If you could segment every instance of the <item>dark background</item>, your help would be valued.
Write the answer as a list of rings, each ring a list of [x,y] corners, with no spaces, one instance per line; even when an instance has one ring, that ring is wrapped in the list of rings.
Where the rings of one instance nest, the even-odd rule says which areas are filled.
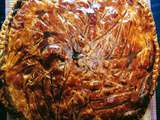
[[[0,0],[0,27],[3,22],[5,18],[5,0]],[[4,109],[0,103],[0,120],[6,120],[6,113]]]
[[[159,42],[159,46],[160,44],[160,0],[151,0],[152,11],[153,13],[154,18],[156,25]],[[159,74],[158,85],[156,92],[157,106],[157,120],[160,120],[160,76]]]
[[[151,0],[151,2],[152,10],[156,25],[157,29],[157,32],[159,40],[160,40],[160,0]],[[157,117],[158,119],[156,120],[160,120],[160,76],[158,82],[159,83],[156,91],[157,107]],[[5,18],[5,0],[0,0],[0,27],[3,22]],[[6,113],[2,105],[0,103],[0,120],[6,120]],[[160,44],[160,41],[159,42]]]

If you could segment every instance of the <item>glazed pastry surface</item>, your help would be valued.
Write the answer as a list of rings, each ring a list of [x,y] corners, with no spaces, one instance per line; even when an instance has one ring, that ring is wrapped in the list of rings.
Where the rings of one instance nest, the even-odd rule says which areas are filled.
[[[140,119],[144,112],[149,102],[154,84],[157,84],[152,79],[154,66],[156,57],[156,46],[154,42],[156,33],[153,19],[148,8],[137,0],[61,0],[57,1],[49,0],[19,0],[16,5],[9,24],[7,32],[4,60],[1,67],[2,75],[1,75],[5,82],[3,89],[5,92],[4,99],[8,102],[9,106],[13,107],[19,118],[29,120],[110,120],[127,119],[131,120]]]

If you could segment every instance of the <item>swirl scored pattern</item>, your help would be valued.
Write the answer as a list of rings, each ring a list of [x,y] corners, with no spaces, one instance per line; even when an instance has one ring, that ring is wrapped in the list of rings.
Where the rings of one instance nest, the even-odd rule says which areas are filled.
[[[43,0],[19,0],[16,5],[12,15],[13,16],[9,23],[8,28],[4,53],[5,53],[1,70],[5,84],[4,91],[8,93],[4,98],[14,109],[20,118],[31,120],[86,120],[93,119],[97,120],[132,119],[139,119],[147,106],[155,85],[156,84],[153,80],[153,69],[156,63],[160,61],[156,58],[158,49],[154,42],[156,34],[152,16],[149,11],[140,1],[124,0],[109,0],[103,1],[99,0],[95,1],[89,0],[65,0],[61,1]]]

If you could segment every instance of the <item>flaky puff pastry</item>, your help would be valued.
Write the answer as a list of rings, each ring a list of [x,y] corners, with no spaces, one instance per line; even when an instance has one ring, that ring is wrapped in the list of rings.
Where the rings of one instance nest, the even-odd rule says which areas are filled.
[[[127,119],[131,120],[140,119],[144,113],[154,92],[157,82],[159,59],[159,48],[156,33],[155,26],[151,12],[142,0],[61,0],[57,1],[51,0],[18,0],[3,24],[0,36],[1,38],[0,50],[1,55],[0,62],[1,87],[0,98],[1,102],[15,119],[26,120],[122,120]]]

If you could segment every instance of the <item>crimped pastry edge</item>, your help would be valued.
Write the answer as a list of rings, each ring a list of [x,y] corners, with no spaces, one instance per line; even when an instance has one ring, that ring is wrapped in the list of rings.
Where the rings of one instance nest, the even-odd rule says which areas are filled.
[[[156,53],[155,54],[155,60],[153,68],[152,83],[152,85],[150,93],[150,98],[152,96],[156,88],[157,84],[157,82],[159,71],[160,56],[160,50],[159,46],[158,39],[156,31],[156,25],[155,24],[153,15],[146,2],[143,1],[145,0],[138,0],[139,3],[144,6],[144,10],[148,12],[148,16],[152,18],[153,20],[151,24],[154,26],[154,32],[153,39],[154,37],[153,41],[155,46]]]

